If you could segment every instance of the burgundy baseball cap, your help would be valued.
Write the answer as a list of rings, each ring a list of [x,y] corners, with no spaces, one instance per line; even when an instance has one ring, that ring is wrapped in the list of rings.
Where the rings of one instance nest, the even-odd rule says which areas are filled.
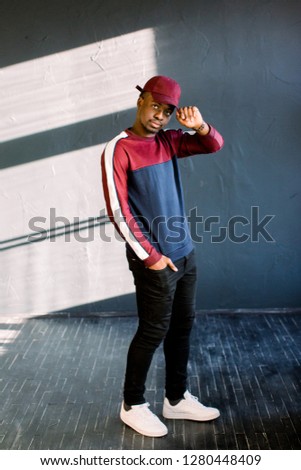
[[[172,105],[176,107],[178,106],[181,93],[181,89],[179,84],[174,80],[166,76],[154,76],[146,82],[143,88],[137,85],[136,88],[141,92],[150,92],[155,100],[159,103],[162,103]]]

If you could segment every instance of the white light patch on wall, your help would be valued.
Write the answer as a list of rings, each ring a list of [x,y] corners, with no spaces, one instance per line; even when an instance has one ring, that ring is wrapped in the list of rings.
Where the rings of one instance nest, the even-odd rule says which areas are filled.
[[[31,315],[50,312],[124,296],[131,294],[134,290],[133,281],[126,262],[124,242],[117,238],[112,223],[106,223],[68,234],[68,223],[73,224],[77,217],[80,221],[106,214],[101,181],[100,158],[104,145],[98,145],[6,169],[0,172],[0,210],[3,222],[0,239],[0,314],[23,314]],[[28,243],[28,235],[36,235],[38,227],[48,232],[48,238],[38,242]],[[63,230],[55,230],[51,233],[57,235],[53,238],[49,237],[49,228],[67,227],[66,236]],[[55,209],[55,218],[51,216],[51,210]]]
[[[134,87],[138,84],[144,85],[145,80],[156,73],[155,40],[153,29],[149,28],[51,55],[3,68],[0,75],[1,112],[0,137],[2,141],[8,141],[16,138],[41,132],[97,117],[111,114],[135,107],[135,100],[138,95]]]

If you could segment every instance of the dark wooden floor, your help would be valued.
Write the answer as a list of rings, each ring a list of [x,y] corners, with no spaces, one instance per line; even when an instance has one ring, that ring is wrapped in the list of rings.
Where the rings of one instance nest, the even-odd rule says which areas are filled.
[[[38,317],[33,319],[11,318],[0,318],[1,345],[0,416],[0,449],[7,449],[231,449],[301,449],[301,315],[297,313],[271,314],[216,314],[198,314],[193,335],[190,368],[190,390],[206,404],[218,407],[222,416],[214,422],[200,423],[184,421],[166,421],[170,433],[165,438],[147,438],[136,434],[119,421],[119,411],[127,348],[136,326],[136,317],[91,317],[75,318],[66,316]],[[147,385],[147,398],[156,412],[161,415],[164,390],[164,364],[161,347],[155,355]]]

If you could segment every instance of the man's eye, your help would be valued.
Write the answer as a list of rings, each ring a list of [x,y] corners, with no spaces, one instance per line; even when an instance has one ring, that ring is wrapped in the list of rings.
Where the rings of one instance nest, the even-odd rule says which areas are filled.
[[[154,104],[153,103],[153,107],[154,109],[158,109],[160,107],[158,105]]]
[[[171,112],[170,111],[166,111],[165,114],[168,118],[169,117],[171,116]]]

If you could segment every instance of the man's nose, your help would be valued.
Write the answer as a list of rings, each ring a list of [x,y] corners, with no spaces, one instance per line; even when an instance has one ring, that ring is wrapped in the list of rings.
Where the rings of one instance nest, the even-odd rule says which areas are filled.
[[[156,109],[155,116],[158,120],[163,120],[164,115],[163,114],[163,110],[158,109],[157,111]]]

